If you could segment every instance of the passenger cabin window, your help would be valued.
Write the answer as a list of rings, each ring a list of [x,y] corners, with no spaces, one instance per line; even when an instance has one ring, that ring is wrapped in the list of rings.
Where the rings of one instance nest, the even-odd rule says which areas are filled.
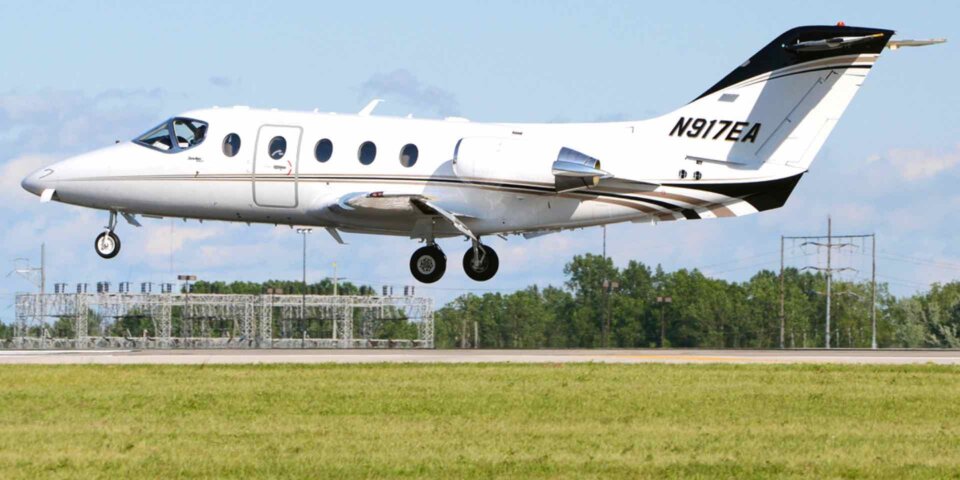
[[[234,133],[230,133],[224,138],[222,148],[224,155],[228,157],[234,157],[239,151],[241,143],[241,140],[238,134]]]
[[[376,145],[372,142],[368,141],[363,143],[360,147],[358,151],[358,158],[362,165],[368,165],[372,163],[375,159],[376,155]]]
[[[284,137],[280,136],[272,138],[269,144],[269,154],[272,159],[278,160],[282,158],[285,154],[287,146],[287,143]]]
[[[405,167],[412,167],[416,163],[418,156],[418,148],[413,144],[408,144],[401,149],[400,158],[400,163]]]
[[[206,122],[193,119],[176,117],[165,121],[134,140],[135,143],[163,152],[174,153],[190,149],[202,143],[205,138],[208,126]]]
[[[316,160],[322,163],[328,161],[332,157],[333,147],[332,142],[328,139],[321,139],[316,145],[315,150],[315,154]]]

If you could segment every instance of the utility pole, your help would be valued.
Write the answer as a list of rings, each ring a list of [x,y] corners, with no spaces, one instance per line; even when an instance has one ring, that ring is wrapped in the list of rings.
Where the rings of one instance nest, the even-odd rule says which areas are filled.
[[[606,237],[607,229],[606,225],[602,225],[603,235],[603,242],[602,253],[604,261],[605,261],[606,257]]]
[[[333,278],[333,296],[338,296],[338,283],[337,266],[336,262],[333,262],[334,275]]]
[[[784,236],[781,235],[780,250],[780,310],[779,314],[780,320],[780,336],[779,341],[780,349],[785,349],[785,291],[784,268]]]
[[[37,287],[40,294],[39,306],[41,319],[45,318],[45,309],[46,299],[44,298],[46,277],[45,270],[45,244],[41,243],[41,250],[40,267],[29,267],[29,260],[25,258],[19,258],[13,259],[14,265],[14,269],[9,275],[15,273]],[[22,336],[26,335],[26,332],[19,332],[14,335]]]
[[[615,281],[604,280],[602,284],[604,295],[605,304],[604,307],[604,313],[603,336],[602,340],[603,346],[606,349],[609,345],[609,335],[611,327],[610,295],[619,288],[619,282]]]
[[[615,281],[611,281],[606,278],[603,279],[602,286],[604,293],[604,316],[602,328],[602,346],[607,349],[609,345],[610,319],[610,307],[609,303],[611,292],[619,287],[619,283]],[[603,268],[606,269],[606,236],[607,230],[606,225],[602,225],[603,236],[602,249]]]
[[[308,234],[312,232],[312,228],[297,228],[296,232],[302,235],[302,282],[303,286],[300,316],[302,322],[305,318],[305,309],[307,289],[306,268],[306,238]]]
[[[665,321],[664,312],[666,305],[672,303],[672,297],[668,296],[663,297],[661,296],[656,297],[656,301],[660,306],[660,324],[661,328],[660,337],[660,348],[665,348],[666,338],[666,326]]]
[[[872,336],[871,347],[874,351],[878,348],[877,337],[876,308],[876,234],[871,234],[872,245],[871,249],[872,257],[872,267],[871,282],[872,286],[871,305],[871,314]]]
[[[827,254],[826,270],[827,274],[826,283],[826,310],[825,333],[825,348],[829,349],[831,346],[830,332],[831,310],[831,301],[832,271],[831,267],[832,239],[832,219],[828,214],[827,245]]]
[[[45,292],[45,285],[46,281],[45,266],[45,243],[41,243],[41,251],[40,274],[40,292],[42,296]]]
[[[45,305],[46,301],[45,296],[45,285],[46,281],[45,264],[45,241],[41,245],[40,275],[40,309],[41,319],[45,319]]]

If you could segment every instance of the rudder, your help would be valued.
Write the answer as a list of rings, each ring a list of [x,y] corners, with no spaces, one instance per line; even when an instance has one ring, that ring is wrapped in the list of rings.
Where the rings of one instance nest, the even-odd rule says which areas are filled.
[[[670,136],[682,141],[686,156],[725,163],[742,168],[759,168],[766,163],[806,170],[862,83],[865,77],[894,32],[880,29],[838,26],[797,27],[781,35],[690,103],[664,118]]]

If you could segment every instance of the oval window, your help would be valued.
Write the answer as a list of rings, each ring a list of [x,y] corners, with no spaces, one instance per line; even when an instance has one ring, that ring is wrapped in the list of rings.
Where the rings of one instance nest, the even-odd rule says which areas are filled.
[[[332,156],[333,148],[332,142],[328,139],[322,139],[316,144],[315,151],[315,156],[317,161],[321,162],[325,162],[329,160]]]
[[[372,163],[375,159],[376,155],[376,145],[372,142],[368,141],[363,143],[360,147],[358,151],[358,158],[363,165],[368,165]]]
[[[413,144],[408,144],[401,149],[400,158],[400,163],[405,167],[412,167],[416,163],[418,156],[418,148]]]
[[[239,151],[241,143],[241,140],[238,134],[234,133],[230,133],[224,138],[222,148],[223,154],[228,157],[234,157]]]
[[[284,137],[280,136],[272,138],[269,144],[269,156],[274,159],[277,160],[281,159],[285,154],[287,146],[287,143]]]

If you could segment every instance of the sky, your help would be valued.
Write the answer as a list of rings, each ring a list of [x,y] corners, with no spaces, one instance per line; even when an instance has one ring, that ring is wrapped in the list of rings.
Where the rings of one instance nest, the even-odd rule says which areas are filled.
[[[356,113],[372,98],[386,99],[376,114],[425,117],[464,116],[474,121],[557,122],[641,119],[667,113],[690,101],[782,32],[799,25],[837,23],[895,29],[900,39],[946,37],[954,43],[885,53],[784,208],[746,217],[653,225],[619,224],[607,228],[607,252],[618,267],[635,260],[669,269],[696,268],[717,277],[743,281],[761,268],[779,269],[779,236],[825,234],[827,215],[832,215],[835,234],[877,233],[878,279],[902,296],[960,277],[960,225],[954,213],[960,208],[960,110],[959,2],[886,1],[744,2],[571,2],[567,1],[347,2],[234,1],[0,2],[0,130],[0,265],[4,272],[39,263],[40,243],[47,244],[48,285],[96,281],[169,282],[182,272],[207,280],[300,279],[302,239],[290,228],[144,219],[142,229],[121,223],[122,252],[112,261],[101,260],[93,251],[93,240],[108,220],[106,213],[55,203],[43,204],[19,187],[22,176],[46,164],[138,135],[162,119],[193,108],[234,105]],[[602,229],[592,228],[529,239],[492,240],[502,262],[499,275],[487,283],[472,283],[458,267],[465,245],[458,238],[440,242],[452,260],[442,281],[416,290],[441,304],[467,292],[511,291],[531,285],[563,285],[563,265],[577,254],[602,252]],[[343,234],[349,245],[339,245],[321,230],[308,237],[308,280],[334,275],[372,286],[414,284],[407,263],[417,244],[409,239]],[[0,322],[13,320],[13,294],[36,289],[29,281],[14,274],[0,277]],[[856,269],[842,274],[851,279],[869,279],[868,249],[852,246],[837,261]],[[815,247],[787,244],[787,266],[818,266],[824,259]]]

